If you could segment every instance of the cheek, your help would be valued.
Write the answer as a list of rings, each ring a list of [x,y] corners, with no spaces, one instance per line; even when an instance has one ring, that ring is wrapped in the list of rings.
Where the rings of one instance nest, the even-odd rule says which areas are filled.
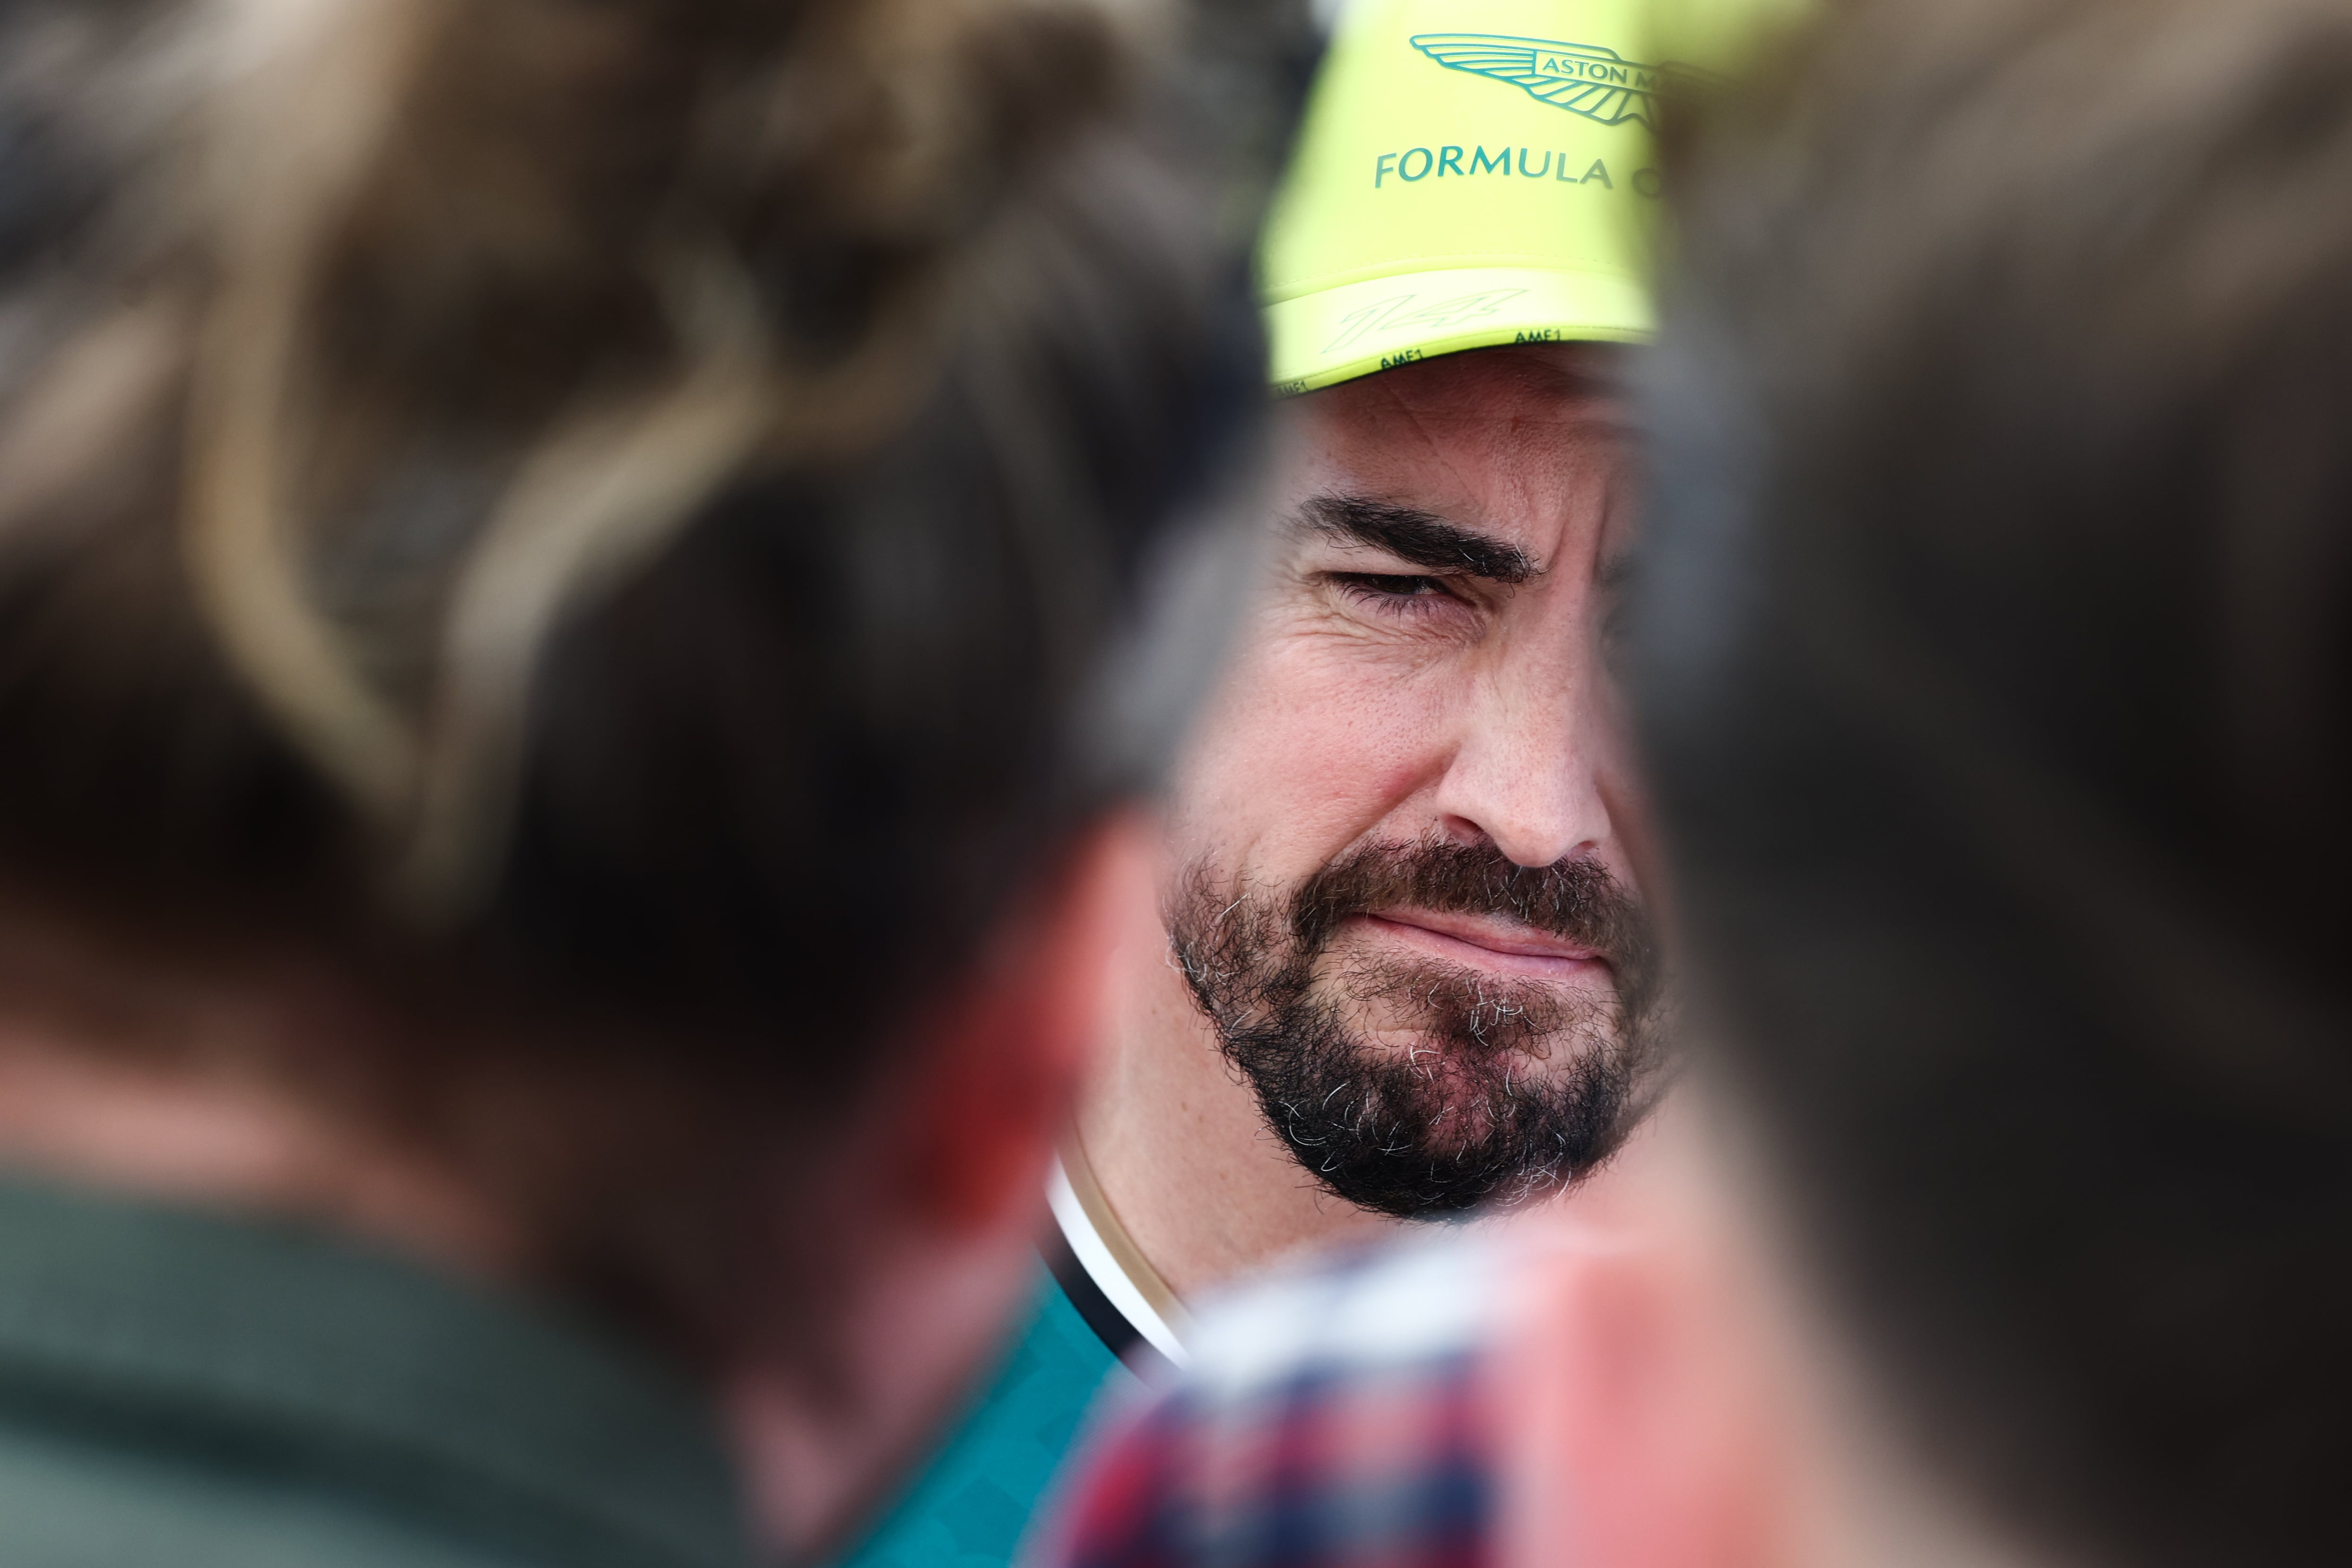
[[[1297,635],[1276,638],[1239,666],[1197,730],[1177,783],[1174,803],[1178,831],[1188,855],[1208,851],[1227,865],[1285,881],[1323,862],[1397,816],[1441,778],[1450,744],[1441,681],[1337,640]],[[1391,823],[1391,836],[1410,836],[1416,828]]]

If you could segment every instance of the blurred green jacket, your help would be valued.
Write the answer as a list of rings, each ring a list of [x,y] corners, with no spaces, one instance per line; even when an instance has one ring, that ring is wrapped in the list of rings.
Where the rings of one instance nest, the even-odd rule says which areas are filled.
[[[0,1181],[0,1561],[12,1568],[747,1568],[752,1560],[739,1496],[710,1414],[691,1387],[639,1353],[540,1306],[473,1288],[391,1253],[299,1225],[234,1218],[14,1181]]]

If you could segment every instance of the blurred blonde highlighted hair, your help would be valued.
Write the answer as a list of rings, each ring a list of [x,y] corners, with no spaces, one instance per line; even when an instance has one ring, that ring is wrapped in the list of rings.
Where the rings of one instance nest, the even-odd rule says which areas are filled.
[[[940,258],[971,226],[1013,152],[1095,111],[1116,88],[1118,15],[1072,0],[574,5],[524,0],[205,0],[187,6],[58,7],[19,20],[18,49],[55,60],[99,55],[95,28],[141,29],[84,112],[90,120],[137,99],[126,120],[166,140],[115,152],[167,158],[172,195],[133,187],[151,209],[118,237],[134,293],[87,302],[0,418],[0,531],[71,504],[129,431],[184,390],[185,453],[173,509],[196,600],[220,647],[279,727],[382,835],[387,890],[413,915],[446,919],[477,899],[501,843],[536,651],[571,607],[625,577],[746,464],[837,459],[866,450],[929,390],[945,294]],[[478,515],[432,563],[434,612],[354,619],[322,588],[320,558],[352,543],[352,515],[399,476],[419,429],[467,445],[439,399],[491,421]],[[778,222],[816,243],[814,290],[862,298],[798,299],[754,251]],[[664,74],[711,69],[727,34],[742,64],[688,117],[666,122],[658,99],[689,86]],[[352,341],[355,321],[451,323],[481,340]]]

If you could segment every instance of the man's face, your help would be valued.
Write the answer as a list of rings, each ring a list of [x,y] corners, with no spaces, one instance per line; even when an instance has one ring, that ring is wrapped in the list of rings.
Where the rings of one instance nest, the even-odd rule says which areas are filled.
[[[1581,1172],[1614,1148],[1646,1100],[1656,987],[1646,924],[1631,891],[1629,748],[1605,662],[1615,563],[1629,541],[1632,477],[1604,350],[1528,346],[1440,357],[1310,394],[1288,405],[1297,425],[1283,478],[1271,591],[1243,633],[1231,682],[1206,720],[1176,795],[1175,836],[1183,869],[1168,904],[1171,934],[1192,990],[1277,1133],[1328,1187],[1356,1205],[1404,1218],[1460,1210],[1491,1197],[1513,1197]]]

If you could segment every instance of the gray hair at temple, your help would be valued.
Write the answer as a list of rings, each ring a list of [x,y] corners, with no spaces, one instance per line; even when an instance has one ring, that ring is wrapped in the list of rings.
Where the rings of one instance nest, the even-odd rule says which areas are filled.
[[[482,1073],[671,1083],[678,1170],[742,1155],[734,1121],[821,1108],[887,1068],[891,1043],[1093,812],[1147,784],[1206,664],[1199,614],[1148,584],[1214,584],[1216,475],[1248,444],[1260,360],[1238,246],[1149,126],[1127,20],[1078,0],[625,0],[584,6],[522,0],[30,0],[0,17],[0,986],[12,1002],[120,1021],[145,1004],[126,978],[310,965],[359,987],[396,1027],[344,1040],[338,1060],[253,1062],[471,1169],[534,1183],[558,1269],[690,1340],[714,1331],[730,1285],[665,1272],[674,1239],[629,1233],[633,1199],[469,1141],[461,1090]]]
[[[1689,127],[1680,159],[1679,269],[1654,376],[1656,510],[1632,644],[1654,787],[1669,831],[1698,1034],[1752,1113],[1832,1303],[1899,1428],[2029,1553],[2097,1562],[2311,1568],[2346,1559],[2339,1437],[2352,1379],[2352,11],[2338,0],[1939,0],[1840,6],[1818,40]]]

